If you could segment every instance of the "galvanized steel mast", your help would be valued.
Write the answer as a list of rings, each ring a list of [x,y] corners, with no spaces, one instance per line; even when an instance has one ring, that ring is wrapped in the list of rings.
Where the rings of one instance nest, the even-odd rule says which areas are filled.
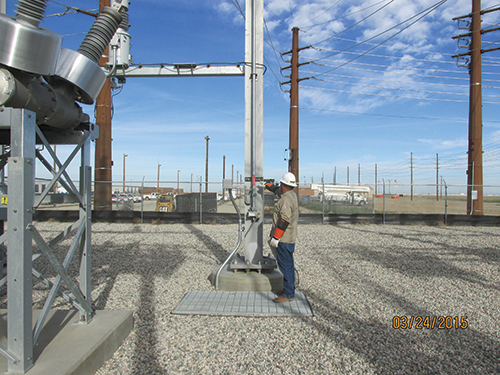
[[[245,69],[245,226],[246,230],[245,243],[245,259],[247,263],[256,264],[263,259],[263,229],[264,207],[263,197],[264,193],[263,180],[263,0],[246,0],[246,11],[245,60],[250,69]]]

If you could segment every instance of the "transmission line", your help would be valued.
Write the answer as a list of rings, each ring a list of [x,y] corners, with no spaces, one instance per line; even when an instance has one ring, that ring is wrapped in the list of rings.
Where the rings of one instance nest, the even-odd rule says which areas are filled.
[[[373,40],[375,38],[395,28],[420,15],[417,19],[388,38],[356,57],[336,67],[318,75],[316,77],[326,73],[328,73],[350,63],[371,51],[393,38],[429,14],[447,1],[448,0],[442,0],[433,6],[428,8],[414,16],[392,27],[387,30],[372,37],[363,42],[357,44],[346,49],[348,50],[357,46],[361,45],[367,41]],[[339,53],[334,53],[323,58],[317,59],[314,61],[322,60],[326,58],[334,55]]]

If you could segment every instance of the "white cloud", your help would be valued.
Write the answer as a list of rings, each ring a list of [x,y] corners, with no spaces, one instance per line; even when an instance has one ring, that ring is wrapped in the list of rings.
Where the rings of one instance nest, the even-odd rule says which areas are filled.
[[[440,149],[444,150],[448,149],[461,148],[467,147],[468,143],[467,139],[444,140],[438,139],[418,139],[418,141],[422,143],[431,145],[434,149]]]

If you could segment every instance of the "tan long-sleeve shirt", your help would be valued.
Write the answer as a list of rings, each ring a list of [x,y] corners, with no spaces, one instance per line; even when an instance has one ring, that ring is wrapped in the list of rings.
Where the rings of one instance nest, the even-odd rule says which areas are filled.
[[[280,240],[281,242],[286,243],[295,243],[297,235],[298,211],[298,201],[296,193],[292,190],[281,195],[281,196],[277,203],[275,204],[273,216],[273,224],[271,232],[271,238],[275,231],[278,222],[282,219],[289,223],[289,224],[283,235]]]

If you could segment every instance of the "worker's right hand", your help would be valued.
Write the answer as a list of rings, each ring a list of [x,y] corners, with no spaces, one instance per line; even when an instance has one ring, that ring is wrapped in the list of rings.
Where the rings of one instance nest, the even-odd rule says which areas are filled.
[[[265,188],[266,186],[266,189],[274,193],[275,193],[275,192],[279,187],[276,185],[270,183],[266,183]]]

